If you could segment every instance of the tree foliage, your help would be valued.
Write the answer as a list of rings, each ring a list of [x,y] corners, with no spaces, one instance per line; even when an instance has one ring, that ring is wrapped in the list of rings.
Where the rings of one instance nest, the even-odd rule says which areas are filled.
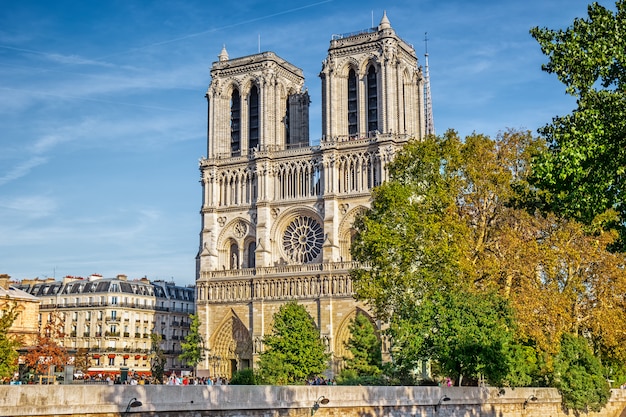
[[[329,357],[325,352],[325,347],[320,337],[320,333],[313,320],[304,307],[296,302],[288,302],[282,306],[274,316],[271,334],[264,338],[264,344],[265,350],[260,354],[259,365],[259,374],[263,382],[276,385],[295,384],[303,384],[310,378],[321,375],[326,370]]]
[[[163,384],[164,380],[165,370],[167,359],[163,350],[161,347],[162,335],[155,333],[150,333],[151,343],[151,349],[150,360],[151,374],[156,380],[159,384]]]
[[[626,247],[626,206],[624,200],[626,161],[626,52],[623,47],[626,42],[626,2],[617,0],[614,11],[595,3],[588,6],[588,19],[576,18],[571,26],[564,30],[557,30],[535,27],[530,31],[549,60],[542,68],[549,73],[554,73],[565,86],[566,91],[577,98],[577,106],[571,114],[555,117],[550,124],[540,130],[547,140],[549,148],[536,158],[532,182],[543,190],[546,209],[589,224],[599,215],[610,209],[616,209],[620,217],[612,224],[620,229],[621,239],[614,247],[623,251]]]
[[[0,313],[0,378],[11,378],[18,369],[18,352],[17,350],[20,344],[19,340],[9,335],[9,331],[18,315],[17,305],[7,298],[3,303]]]
[[[338,379],[339,384],[352,384],[369,385],[369,382],[374,382],[378,385],[380,382],[378,377],[382,374],[382,349],[377,329],[367,316],[359,311],[349,324],[350,336],[348,340],[345,344],[350,354],[345,360],[345,367],[341,372]]]
[[[443,374],[472,383],[483,377],[493,385],[555,384],[555,368],[564,333],[583,337],[595,356],[607,364],[623,368],[626,339],[622,323],[626,322],[626,256],[609,251],[618,234],[607,226],[616,216],[609,210],[589,224],[535,210],[540,199],[529,180],[535,156],[545,150],[544,142],[531,136],[529,132],[505,131],[495,141],[483,135],[473,134],[461,140],[451,131],[442,136],[409,143],[388,168],[392,179],[375,190],[372,206],[355,224],[357,234],[352,248],[353,256],[365,265],[352,273],[357,296],[370,304],[377,318],[388,319],[394,365],[407,382],[422,360],[434,360]],[[624,375],[623,369],[612,369],[614,375]]]
[[[610,387],[604,375],[600,361],[593,354],[588,345],[587,341],[580,337],[567,333],[562,336],[560,351],[555,360],[554,385],[561,393],[564,405],[568,408],[580,411],[600,411],[608,401],[610,394]]]
[[[463,376],[475,378],[482,374],[495,383],[499,383],[509,371],[508,351],[512,335],[512,316],[506,300],[495,293],[487,291],[491,286],[485,276],[490,270],[484,253],[496,220],[496,208],[488,205],[506,199],[498,189],[487,191],[485,184],[492,186],[510,182],[510,173],[504,181],[495,176],[483,180],[468,162],[482,159],[484,169],[499,167],[496,163],[487,164],[486,154],[493,153],[493,145],[484,136],[472,136],[462,143],[454,131],[449,131],[442,138],[430,137],[420,142],[415,141],[408,144],[390,166],[391,180],[376,189],[371,209],[356,222],[357,234],[352,250],[355,258],[369,266],[352,272],[357,295],[371,304],[377,316],[390,320],[389,333],[394,344],[393,362],[407,373],[416,368],[421,360],[437,359],[445,371],[461,380]]]
[[[50,375],[54,366],[58,366],[62,367],[68,364],[69,355],[66,348],[61,344],[64,337],[63,327],[64,325],[64,318],[62,314],[55,311],[48,314],[48,318],[44,321],[43,326],[38,335],[36,345],[30,349],[28,351],[24,358],[25,364],[36,373],[42,375]]]
[[[198,315],[192,315],[189,316],[191,320],[189,333],[188,333],[183,342],[181,342],[181,347],[183,352],[179,357],[180,360],[193,367],[195,372],[197,364],[203,360],[204,360],[206,351],[204,341],[200,332],[200,320]]]
[[[229,382],[229,385],[257,385],[257,376],[252,368],[245,368],[234,372],[232,377]]]

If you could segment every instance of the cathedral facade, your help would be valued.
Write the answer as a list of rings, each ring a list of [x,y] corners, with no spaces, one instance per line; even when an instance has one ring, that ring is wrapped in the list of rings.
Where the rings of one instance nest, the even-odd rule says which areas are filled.
[[[344,344],[349,337],[348,324],[359,310],[367,313],[367,307],[354,299],[350,271],[354,265],[350,253],[355,217],[370,206],[371,189],[388,179],[387,165],[408,139],[424,137],[424,81],[414,48],[397,36],[385,14],[377,27],[344,35],[333,35],[320,73],[322,88],[322,137],[317,146],[311,146],[309,139],[309,96],[305,89],[303,71],[271,52],[230,59],[225,47],[211,67],[211,82],[207,92],[208,114],[207,157],[200,160],[202,195],[200,245],[197,257],[196,306],[208,354],[198,366],[198,376],[230,376],[237,370],[253,366],[263,349],[263,338],[271,332],[273,316],[285,302],[295,300],[305,306],[315,321],[332,360],[329,364],[329,376],[339,370],[346,352]]]

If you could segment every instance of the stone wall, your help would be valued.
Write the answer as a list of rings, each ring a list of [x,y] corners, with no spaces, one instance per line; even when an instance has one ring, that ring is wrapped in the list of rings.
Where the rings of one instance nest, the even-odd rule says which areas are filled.
[[[435,417],[444,416],[475,417],[510,417],[568,416],[561,407],[557,390],[528,388],[507,389],[501,394],[496,388],[382,387],[303,386],[294,387],[256,386],[191,386],[61,385],[39,386],[23,385],[19,386],[0,386],[0,416],[60,416],[105,417],[127,416],[192,417],[208,416],[229,417],[241,416],[246,417],[312,417],[314,403],[323,397],[330,399],[327,405],[320,404],[314,417]],[[611,400],[602,412],[585,414],[589,417],[626,417],[626,390],[613,390]],[[124,412],[134,397],[143,404],[131,409],[129,413]],[[440,401],[445,396],[450,400]]]

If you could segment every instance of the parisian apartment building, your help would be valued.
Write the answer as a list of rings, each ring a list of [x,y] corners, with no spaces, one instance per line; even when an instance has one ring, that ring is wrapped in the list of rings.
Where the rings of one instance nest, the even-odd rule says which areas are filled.
[[[152,341],[151,334],[161,335],[160,347],[167,357],[166,372],[187,372],[192,370],[177,358],[182,352],[181,345],[190,330],[190,315],[195,313],[195,287],[183,286],[160,280],[151,281],[146,278],[130,279],[124,274],[109,279],[93,273],[89,278],[67,276],[60,280],[52,279],[26,279],[13,284],[14,288],[35,297],[39,300],[38,328],[43,328],[46,322],[58,318],[63,327],[61,343],[72,356],[71,360],[92,375],[118,374],[124,367],[139,375],[149,374],[151,366]]]

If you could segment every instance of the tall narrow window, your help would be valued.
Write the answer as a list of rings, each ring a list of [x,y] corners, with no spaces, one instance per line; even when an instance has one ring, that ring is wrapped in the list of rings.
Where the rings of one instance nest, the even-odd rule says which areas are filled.
[[[259,143],[259,95],[257,87],[254,85],[250,91],[249,102],[249,149],[257,147]]]
[[[255,255],[256,245],[254,241],[248,244],[248,263],[247,267],[250,268],[254,268],[255,266]]]
[[[240,127],[241,123],[240,119],[241,107],[241,101],[239,91],[235,89],[232,94],[230,106],[231,108],[231,152],[232,156],[238,156],[241,150],[240,137]]]
[[[373,132],[378,130],[378,105],[377,107],[378,101],[377,76],[374,66],[370,66],[367,75],[367,102],[368,132]]]
[[[355,71],[351,69],[348,75],[348,132],[350,136],[356,135],[358,130],[357,117],[357,80],[356,76]]]
[[[289,96],[286,101],[286,110],[284,119],[285,133],[285,142],[288,146],[289,145],[291,144],[290,135],[290,106],[291,96]]]

